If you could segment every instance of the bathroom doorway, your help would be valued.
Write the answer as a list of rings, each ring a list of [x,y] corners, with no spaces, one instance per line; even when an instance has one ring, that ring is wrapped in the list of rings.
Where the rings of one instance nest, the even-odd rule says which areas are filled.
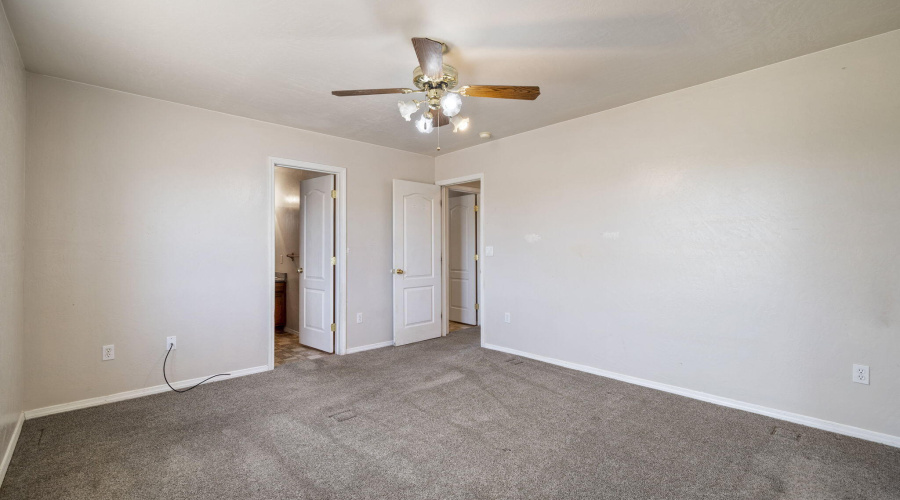
[[[343,351],[345,347],[342,324],[344,268],[341,256],[347,254],[338,250],[344,246],[342,219],[346,205],[342,202],[340,185],[346,184],[341,171],[334,167],[282,160],[271,160],[271,195],[272,199],[270,253],[273,285],[271,289],[272,304],[270,364],[271,368],[293,361],[318,358]]]

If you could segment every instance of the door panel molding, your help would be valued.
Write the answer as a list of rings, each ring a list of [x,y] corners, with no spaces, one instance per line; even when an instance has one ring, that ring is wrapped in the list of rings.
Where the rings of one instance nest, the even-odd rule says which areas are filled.
[[[441,280],[441,189],[435,185],[394,179],[393,184],[393,302],[394,344],[399,345],[435,338],[441,336],[442,285]]]
[[[334,230],[335,202],[331,195],[334,189],[335,179],[334,175],[326,175],[300,181],[300,260],[303,271],[299,276],[300,308],[304,315],[300,328],[299,343],[329,353],[334,352],[335,335],[331,327],[335,313],[335,277],[332,262],[335,240]]]

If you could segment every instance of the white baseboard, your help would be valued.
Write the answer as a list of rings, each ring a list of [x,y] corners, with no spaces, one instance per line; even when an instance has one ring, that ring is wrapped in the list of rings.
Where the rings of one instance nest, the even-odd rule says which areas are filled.
[[[25,415],[23,411],[19,416],[17,423],[7,447],[0,463],[0,487],[1,487],[11,460],[25,420]]]
[[[692,390],[600,369],[547,357],[492,344],[484,344],[483,347],[568,368],[641,386],[679,395],[698,400],[766,416],[802,425],[900,448],[900,437],[798,414]]]
[[[118,393],[106,396],[92,398],[30,410],[24,412],[25,419],[30,419],[111,403],[169,391],[171,390],[167,384],[155,386]],[[269,371],[269,367],[266,365],[256,367],[231,371],[229,376],[217,377],[206,383],[210,383],[263,372]],[[178,389],[189,387],[202,381],[208,377],[199,377],[194,379],[173,382],[172,386]]]
[[[379,348],[386,347],[394,345],[394,341],[387,341],[383,342],[361,346],[346,349],[346,354],[350,354]]]
[[[296,330],[285,327],[284,329],[283,327],[283,331],[290,334],[297,335],[299,336],[300,332]]]

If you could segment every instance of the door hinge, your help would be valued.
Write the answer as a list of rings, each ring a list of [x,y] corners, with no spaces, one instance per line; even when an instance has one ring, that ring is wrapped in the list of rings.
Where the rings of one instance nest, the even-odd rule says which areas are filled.
[[[475,305],[475,310],[479,310],[480,306],[477,302]]]
[[[334,257],[331,257],[331,265],[336,265],[336,256],[332,256]]]
[[[332,323],[331,326],[331,330],[332,332],[336,332],[336,329],[337,327],[335,323]]]
[[[480,260],[479,259],[479,258],[478,254],[475,254],[474,259],[476,261]]]
[[[332,190],[331,193],[331,197],[335,199],[337,198],[337,190]]]
[[[474,211],[477,212],[479,211],[479,209],[478,205],[474,205]]]

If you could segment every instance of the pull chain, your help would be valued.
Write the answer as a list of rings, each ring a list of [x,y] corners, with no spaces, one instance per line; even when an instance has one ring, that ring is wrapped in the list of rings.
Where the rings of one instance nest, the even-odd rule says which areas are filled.
[[[441,123],[440,125],[441,108],[438,108],[437,113],[435,116],[436,117],[436,121],[438,133],[437,135],[438,139],[437,151],[441,151],[440,144],[440,129]]]

